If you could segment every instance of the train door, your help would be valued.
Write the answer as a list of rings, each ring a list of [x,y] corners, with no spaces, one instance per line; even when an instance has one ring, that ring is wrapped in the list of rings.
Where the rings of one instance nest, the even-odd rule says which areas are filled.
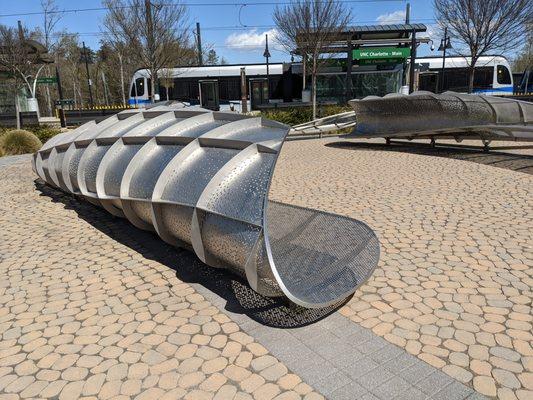
[[[200,103],[201,107],[215,111],[217,111],[220,109],[219,98],[219,93],[218,80],[199,80],[199,91]]]
[[[253,110],[257,109],[261,105],[268,104],[269,100],[268,81],[266,78],[256,78],[249,80],[250,84],[250,93],[251,109]]]

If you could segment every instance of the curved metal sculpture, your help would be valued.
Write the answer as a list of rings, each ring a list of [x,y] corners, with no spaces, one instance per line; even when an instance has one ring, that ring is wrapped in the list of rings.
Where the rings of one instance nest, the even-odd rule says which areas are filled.
[[[377,264],[379,256],[379,243],[371,229],[361,222],[340,216],[269,201],[268,193],[276,161],[289,127],[266,119],[188,108],[157,107],[146,111],[137,110],[120,113],[99,123],[89,122],[75,130],[52,138],[34,156],[34,171],[51,186],[82,197],[119,217],[125,217],[140,229],[153,230],[169,244],[193,250],[201,260],[212,267],[226,268],[245,277],[253,289],[266,296],[284,296],[303,307],[316,308],[331,305],[349,296],[371,275]]]
[[[363,137],[406,138],[446,138],[459,139],[475,137],[484,140],[508,140],[533,141],[533,103],[498,97],[447,92],[441,94],[419,91],[409,95],[389,94],[383,97],[369,96],[360,100],[352,100],[348,103],[355,109],[357,124],[352,136]]]

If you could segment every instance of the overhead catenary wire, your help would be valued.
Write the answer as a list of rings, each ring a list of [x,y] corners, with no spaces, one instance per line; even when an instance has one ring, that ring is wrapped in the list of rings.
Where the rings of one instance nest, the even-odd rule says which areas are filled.
[[[261,6],[284,5],[289,5],[293,2],[287,1],[283,1],[277,2],[269,1],[267,2],[225,2],[221,3],[207,2],[173,2],[160,4],[164,7],[171,7],[179,4],[191,7],[215,7],[244,6]],[[37,15],[71,13],[86,12],[105,11],[109,9],[108,7],[91,7],[89,8],[67,9],[48,11],[45,13],[44,11],[24,12],[5,14],[0,14],[0,18],[7,17],[13,17]],[[344,4],[359,3],[374,3],[378,2],[382,3],[391,2],[404,2],[407,0],[339,0],[339,2]],[[135,6],[118,6],[113,9],[121,9],[132,8]]]
[[[276,25],[250,25],[242,26],[237,25],[233,26],[210,26],[202,27],[202,31],[227,31],[240,30],[247,31],[245,30],[266,29],[271,29],[276,28]],[[70,36],[74,35],[83,36],[105,36],[109,33],[101,31],[102,32],[56,32],[51,35],[56,36]],[[420,19],[414,19],[410,22],[417,23],[433,23],[437,21],[433,18],[422,18]],[[362,20],[358,21],[353,21],[353,24],[368,24],[375,23],[375,20]],[[397,21],[398,23],[403,21],[403,19],[398,19]],[[182,31],[186,31],[191,29],[185,29]]]

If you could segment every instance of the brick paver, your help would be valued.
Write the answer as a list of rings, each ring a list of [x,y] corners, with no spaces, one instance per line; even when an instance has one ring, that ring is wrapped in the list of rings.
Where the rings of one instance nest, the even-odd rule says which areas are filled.
[[[380,264],[374,275],[340,311],[343,315],[482,394],[503,399],[529,399],[533,397],[532,315],[533,205],[532,149],[494,154],[422,151],[404,147],[400,152],[370,145],[332,147],[324,145],[336,140],[287,142],[281,156],[271,191],[273,199],[347,215],[367,222],[379,235],[382,253]],[[126,234],[117,238],[113,220],[94,208],[45,188],[45,196],[33,188],[34,177],[26,164],[0,168],[0,225],[0,335],[0,392],[7,396],[76,398],[81,396],[107,398],[235,398],[322,398],[251,336],[243,332],[237,324],[149,252],[139,253],[128,246],[136,240]],[[359,369],[316,379],[322,388],[339,387],[332,398],[353,398],[355,392],[367,397],[369,389],[383,400],[402,390],[407,399],[429,394],[448,380],[418,364],[389,377],[387,371],[402,371],[401,364],[363,374],[363,366],[352,362]],[[436,398],[463,398],[467,393],[458,382],[432,395]],[[369,341],[360,345],[360,352],[373,351],[368,363],[379,362],[380,349],[367,349]],[[306,338],[317,351],[331,353],[326,342]],[[339,382],[357,373],[357,384]]]
[[[381,261],[374,275],[341,310],[342,314],[460,381],[472,386],[480,393],[505,399],[533,399],[532,301],[533,273],[533,177],[533,149],[493,154],[424,150],[406,147],[387,149],[381,140],[331,147],[323,145],[329,141],[312,140],[287,143],[283,149],[272,187],[272,199],[347,215],[364,221],[377,232],[381,245]]]
[[[148,253],[141,254],[129,247],[129,238],[118,241],[107,235],[114,220],[107,215],[100,223],[90,215],[104,212],[48,189],[48,197],[35,188],[28,158],[24,163],[0,167],[0,398],[46,398],[71,399],[95,396],[101,399],[234,399],[320,399],[324,398],[290,371],[234,322],[190,286],[177,278],[174,270],[153,260]],[[73,206],[84,211],[79,217]]]

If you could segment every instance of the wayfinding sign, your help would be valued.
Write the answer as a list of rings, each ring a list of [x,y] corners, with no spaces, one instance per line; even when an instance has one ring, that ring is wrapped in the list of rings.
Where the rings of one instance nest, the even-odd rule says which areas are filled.
[[[53,84],[57,82],[57,81],[56,77],[39,77],[41,78],[37,78],[37,84]]]

